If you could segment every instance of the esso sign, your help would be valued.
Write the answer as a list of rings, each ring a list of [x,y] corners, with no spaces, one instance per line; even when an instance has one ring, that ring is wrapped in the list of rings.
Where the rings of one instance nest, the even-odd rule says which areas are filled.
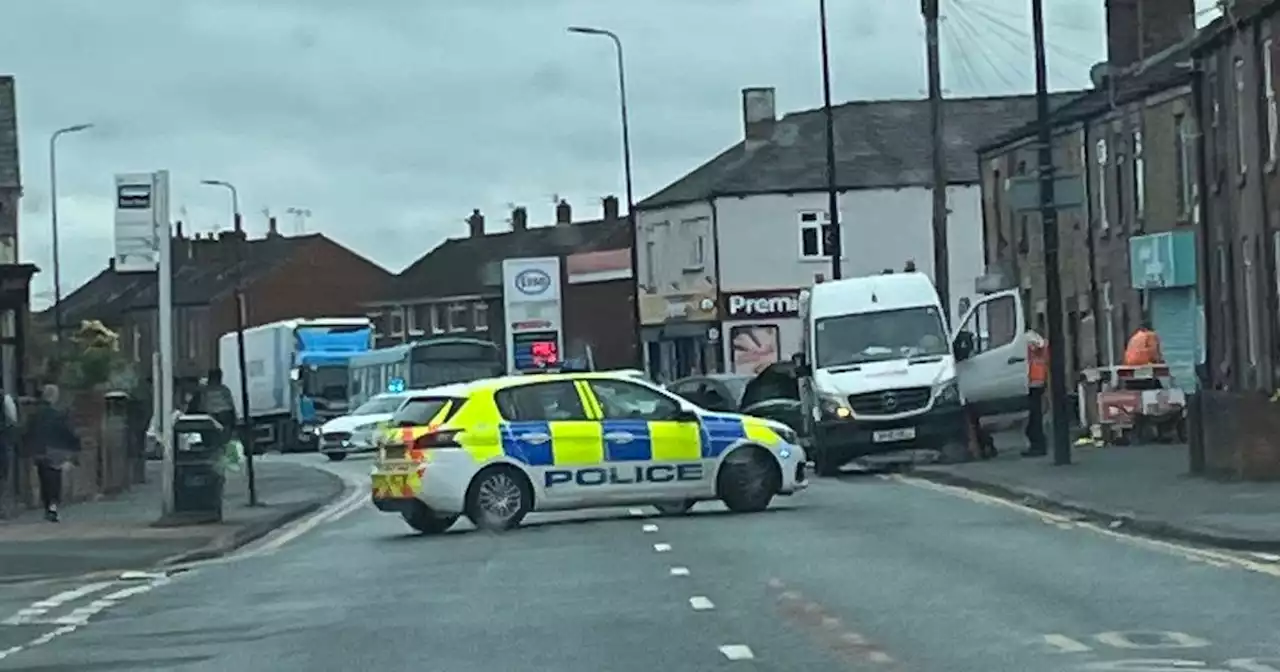
[[[552,286],[552,277],[547,273],[539,269],[528,269],[517,274],[513,281],[514,289],[527,296],[536,296],[547,292]]]

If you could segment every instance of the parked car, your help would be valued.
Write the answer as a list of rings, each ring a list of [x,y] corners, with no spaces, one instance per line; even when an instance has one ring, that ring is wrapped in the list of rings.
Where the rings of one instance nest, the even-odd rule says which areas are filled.
[[[802,424],[798,386],[792,362],[778,362],[771,365],[757,376],[738,374],[711,374],[678,380],[666,386],[669,391],[703,408],[714,411],[739,413],[781,422],[798,431]]]

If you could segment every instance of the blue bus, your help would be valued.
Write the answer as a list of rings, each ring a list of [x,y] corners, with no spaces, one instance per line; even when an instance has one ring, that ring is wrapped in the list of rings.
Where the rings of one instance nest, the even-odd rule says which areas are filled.
[[[439,337],[370,351],[352,355],[348,364],[348,396],[353,408],[379,393],[425,388],[506,375],[506,359],[498,346],[486,340],[457,337]]]

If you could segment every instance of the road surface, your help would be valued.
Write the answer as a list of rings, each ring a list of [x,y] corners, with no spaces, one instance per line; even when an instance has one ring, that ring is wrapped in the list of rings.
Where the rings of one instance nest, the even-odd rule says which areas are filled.
[[[462,530],[435,538],[413,536],[397,517],[378,513],[366,504],[337,510],[235,557],[167,577],[141,575],[115,581],[6,586],[0,609],[39,611],[22,622],[0,625],[0,670],[161,670],[179,672],[423,669],[444,672],[555,670],[559,672],[703,672],[713,670],[909,670],[951,672],[1102,670],[1280,672],[1280,557],[1216,552],[1130,538],[952,489],[896,477],[865,476],[819,481],[806,494],[780,501],[768,513],[738,516],[706,504],[687,517],[662,518],[627,509],[534,518],[527,528],[501,535]],[[368,461],[355,459],[329,467],[357,481],[368,471]]]

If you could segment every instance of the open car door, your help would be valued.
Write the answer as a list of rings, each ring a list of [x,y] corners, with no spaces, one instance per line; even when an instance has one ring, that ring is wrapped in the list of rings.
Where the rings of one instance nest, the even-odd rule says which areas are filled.
[[[803,428],[803,413],[800,400],[799,384],[795,375],[794,366],[791,362],[777,362],[770,365],[747,384],[740,403],[740,413],[781,422],[799,433]]]
[[[989,295],[974,303],[964,317],[953,338],[953,347],[956,357],[957,384],[964,402],[982,415],[1007,413],[1025,410],[1029,391],[1028,378],[1026,319],[1020,289],[1011,289]]]

